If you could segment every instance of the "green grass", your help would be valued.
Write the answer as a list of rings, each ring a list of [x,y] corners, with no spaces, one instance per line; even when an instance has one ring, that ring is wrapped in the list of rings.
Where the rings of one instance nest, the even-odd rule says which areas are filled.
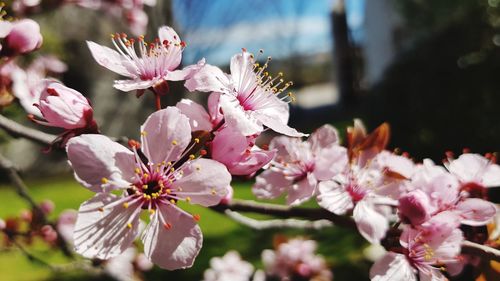
[[[240,225],[225,216],[208,209],[192,205],[185,208],[192,213],[200,214],[201,218],[199,223],[204,235],[204,245],[193,267],[187,270],[167,271],[156,268],[145,275],[147,280],[201,280],[203,272],[209,265],[210,257],[221,256],[229,250],[233,249],[239,251],[243,258],[260,267],[260,256],[263,249],[272,248],[273,236],[279,234],[284,234],[288,236],[305,236],[320,241],[318,252],[327,258],[328,263],[334,268],[335,280],[366,280],[369,264],[362,259],[361,250],[365,244],[361,238],[353,232],[344,229],[330,228],[319,231],[289,230],[285,231],[281,230],[256,231]],[[0,247],[0,280],[18,281],[51,280],[89,280],[88,276],[81,272],[74,274],[54,274],[44,266],[31,262],[14,247],[4,248]],[[55,213],[50,217],[55,218],[57,214],[66,209],[77,209],[81,203],[91,197],[93,193],[80,186],[72,177],[63,177],[33,181],[27,183],[30,188],[30,193],[37,202],[47,199],[52,200],[56,206]],[[0,217],[4,218],[18,214],[20,210],[27,207],[24,201],[8,186],[0,186]],[[68,261],[59,253],[49,249],[43,243],[39,242],[27,249],[35,255],[54,264],[62,264]],[[254,199],[251,190],[251,183],[239,183],[234,185],[235,189],[235,198],[248,199]],[[314,206],[316,203],[310,202],[307,206]],[[252,216],[261,219],[266,216]],[[273,201],[281,203],[283,199]]]

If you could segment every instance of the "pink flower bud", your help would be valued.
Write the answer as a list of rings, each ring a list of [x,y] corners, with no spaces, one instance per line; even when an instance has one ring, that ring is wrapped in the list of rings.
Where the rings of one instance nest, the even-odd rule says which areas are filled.
[[[43,116],[47,121],[49,126],[60,127],[67,129],[72,129],[83,128],[95,125],[93,119],[93,110],[88,101],[82,94],[77,91],[55,82],[51,82],[46,86],[41,95],[38,106]]]
[[[50,214],[55,208],[55,204],[50,200],[45,200],[41,202],[39,206],[43,213],[46,215]]]
[[[430,218],[430,214],[432,207],[430,204],[429,198],[426,193],[420,190],[414,190],[402,196],[399,200],[399,210],[401,218],[408,221],[413,225],[419,225],[425,222]]]
[[[40,26],[34,21],[30,19],[25,19],[14,22],[12,28],[9,33],[5,39],[6,47],[10,53],[18,54],[22,54],[27,53],[33,51],[37,49],[41,46],[43,40],[42,36],[40,32]]]
[[[48,225],[45,225],[41,228],[40,233],[43,239],[47,242],[51,243],[56,241],[57,239],[57,233],[52,226]]]

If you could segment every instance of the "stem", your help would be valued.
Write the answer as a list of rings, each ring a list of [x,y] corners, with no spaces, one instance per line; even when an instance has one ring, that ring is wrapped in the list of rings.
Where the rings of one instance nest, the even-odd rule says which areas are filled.
[[[9,135],[16,137],[23,137],[42,145],[49,145],[58,137],[53,135],[42,132],[38,130],[27,127],[7,118],[0,114],[0,128],[4,129]]]
[[[155,100],[156,109],[157,111],[162,109],[161,100],[161,95],[155,91],[154,90]]]

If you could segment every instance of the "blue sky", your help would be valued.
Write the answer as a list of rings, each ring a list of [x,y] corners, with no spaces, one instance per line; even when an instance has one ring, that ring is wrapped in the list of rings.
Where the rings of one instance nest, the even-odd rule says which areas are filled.
[[[249,51],[256,52],[261,48],[265,50],[265,56],[270,55],[274,57],[285,57],[291,54],[311,54],[331,51],[330,13],[333,0],[201,0],[174,0],[174,15],[179,30],[188,45],[184,52],[184,63],[190,64],[205,56],[210,64],[224,65],[228,63],[231,56],[245,46]],[[346,0],[346,8],[348,15],[348,22],[354,39],[358,42],[362,41],[362,30],[364,6],[364,0]]]

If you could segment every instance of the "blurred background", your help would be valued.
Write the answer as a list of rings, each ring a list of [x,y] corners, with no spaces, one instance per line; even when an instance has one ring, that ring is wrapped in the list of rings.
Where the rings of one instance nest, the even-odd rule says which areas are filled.
[[[439,163],[448,149],[458,154],[466,147],[477,153],[496,152],[500,150],[500,76],[500,0],[272,0],[211,0],[157,0],[155,6],[143,6],[148,18],[146,39],[153,40],[160,25],[172,25],[187,44],[183,54],[183,65],[192,64],[203,58],[227,71],[231,56],[244,48],[256,53],[263,48],[262,61],[269,55],[273,58],[270,73],[284,72],[286,78],[295,82],[292,89],[298,100],[291,105],[290,125],[308,133],[325,123],[331,123],[341,131],[356,118],[361,118],[370,129],[388,121],[392,130],[390,148],[400,148],[416,159],[431,158]],[[134,94],[119,92],[112,88],[112,81],[118,77],[96,64],[86,46],[85,39],[112,46],[108,35],[117,32],[130,32],[122,17],[111,17],[109,13],[68,5],[59,8],[29,15],[41,24],[44,43],[39,53],[54,53],[69,66],[61,78],[66,85],[82,92],[92,100],[96,118],[103,132],[112,136],[126,136],[137,138],[139,126],[153,110],[152,94],[138,100]],[[150,273],[150,278],[173,276],[173,280],[198,280],[210,257],[223,254],[228,248],[238,248],[247,260],[258,262],[261,249],[272,246],[272,233],[255,233],[214,214],[208,214],[209,218],[223,221],[227,231],[208,227],[206,247],[194,268],[188,271],[170,273],[158,270]],[[55,153],[48,155],[39,152],[41,148],[27,141],[13,139],[0,132],[2,152],[20,166],[35,187],[35,196],[48,196],[53,180],[47,179],[47,175],[70,174],[63,155]],[[311,237],[321,239],[320,253],[328,257],[337,280],[366,280],[370,263],[365,260],[360,250],[364,244],[359,237],[346,237],[341,229],[319,233],[305,233]],[[68,176],[57,187],[75,191],[71,198],[55,198],[57,208],[75,208],[89,196]],[[164,98],[164,104],[173,105],[184,96],[203,103],[208,95],[202,93],[186,93],[181,82],[172,84],[172,94]],[[23,110],[19,105],[3,109],[2,114],[27,124]],[[0,187],[0,206],[9,206],[16,197]],[[248,189],[251,183],[242,183],[235,196],[252,198]],[[0,256],[0,273],[10,266],[4,257]],[[0,215],[4,216],[17,209],[0,207]],[[28,274],[23,280],[39,280]],[[202,221],[202,228],[212,223]]]

